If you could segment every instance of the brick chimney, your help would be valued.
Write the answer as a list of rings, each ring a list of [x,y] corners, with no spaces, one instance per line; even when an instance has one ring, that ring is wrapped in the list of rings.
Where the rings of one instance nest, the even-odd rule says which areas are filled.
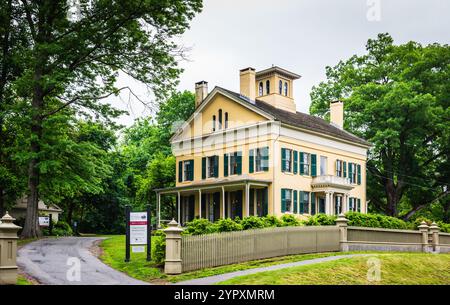
[[[249,99],[254,101],[256,98],[256,72],[254,68],[249,67],[244,69],[240,70],[240,94],[249,98]]]
[[[202,81],[195,83],[195,106],[198,107],[206,97],[208,94],[208,83],[205,81]]]
[[[334,101],[330,103],[330,123],[341,129],[343,129],[344,117],[344,106],[342,101]]]

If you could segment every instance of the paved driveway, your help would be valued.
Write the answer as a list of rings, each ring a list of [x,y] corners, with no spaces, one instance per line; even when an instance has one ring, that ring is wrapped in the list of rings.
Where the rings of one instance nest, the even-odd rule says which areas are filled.
[[[42,239],[28,244],[22,247],[18,252],[18,256],[17,261],[20,268],[43,284],[64,285],[144,285],[148,283],[134,279],[120,272],[115,270],[104,264],[91,253],[89,249],[93,246],[94,242],[103,239],[96,237],[66,237],[64,238],[54,238]]]

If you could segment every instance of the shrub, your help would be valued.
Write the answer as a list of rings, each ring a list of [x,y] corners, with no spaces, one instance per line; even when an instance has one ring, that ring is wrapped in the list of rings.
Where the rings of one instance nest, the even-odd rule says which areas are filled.
[[[224,232],[239,231],[243,229],[242,225],[237,223],[231,219],[229,218],[225,218],[227,219],[220,219],[217,221],[215,223],[216,230],[219,232]]]
[[[410,229],[412,225],[410,225],[404,221],[397,218],[383,215],[379,214],[365,214],[357,212],[347,212],[345,215],[348,220],[349,220],[348,224],[349,226],[372,227],[378,228],[397,229]]]
[[[73,231],[70,225],[66,222],[62,221],[59,221],[55,224],[53,224],[52,232],[52,236],[71,236],[73,235]],[[44,235],[50,235],[49,232],[49,228],[45,228],[43,231]]]
[[[208,220],[203,218],[199,218],[201,219],[195,219],[192,221],[187,223],[186,225],[185,234],[193,235],[197,235],[206,234],[217,232],[217,226],[216,226]]]
[[[166,248],[165,235],[164,231],[160,230],[156,230],[158,231],[154,231],[154,235],[152,237],[152,243],[153,245],[151,251],[152,249],[152,256],[153,262],[154,260],[156,264],[161,265],[164,263],[165,259],[165,252]]]
[[[300,222],[294,215],[290,214],[284,214],[281,218],[282,226],[298,226],[301,224]]]
[[[309,217],[308,220],[304,221],[303,223],[308,226],[312,226],[329,225],[335,225],[336,216],[332,216],[324,214],[316,214],[316,215]]]
[[[269,215],[261,218],[265,223],[267,228],[268,227],[279,227],[283,226],[283,224],[281,220],[275,216],[271,215]]]
[[[241,221],[241,225],[244,230],[253,229],[263,228],[268,226],[268,225],[261,217],[255,216],[248,216],[250,217],[246,217]]]
[[[440,230],[441,232],[450,233],[450,224],[446,223],[445,223],[442,221],[438,221],[437,223],[440,228]]]

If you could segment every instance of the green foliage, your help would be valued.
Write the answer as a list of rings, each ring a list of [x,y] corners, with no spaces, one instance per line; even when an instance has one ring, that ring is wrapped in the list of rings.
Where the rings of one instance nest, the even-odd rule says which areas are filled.
[[[186,226],[185,233],[191,235],[197,235],[213,233],[217,232],[217,227],[212,223],[208,220],[203,218],[197,218],[186,224]]]
[[[240,223],[242,226],[243,230],[264,228],[268,226],[268,224],[265,220],[264,222],[264,218],[256,216],[251,216],[247,217],[244,217]]]
[[[331,225],[335,225],[336,216],[329,215],[323,214],[317,214],[308,218],[307,220],[303,221],[303,224],[307,226],[312,226]]]
[[[345,119],[345,129],[369,141],[374,145],[370,152],[367,164],[367,193],[372,211],[392,216],[399,216],[407,220],[420,210],[429,208],[433,202],[439,202],[444,208],[443,219],[449,219],[449,193],[445,186],[450,179],[449,155],[450,145],[449,103],[450,97],[450,46],[435,44],[424,46],[412,41],[401,45],[395,45],[390,34],[379,34],[376,39],[369,39],[366,46],[366,54],[352,56],[333,67],[326,67],[327,80],[312,88],[310,113],[328,119],[330,101],[340,100],[344,101]]]
[[[230,218],[224,218],[226,219],[221,219],[217,220],[214,224],[216,228],[217,232],[224,232],[239,231],[245,229],[242,224],[240,224],[234,221]]]
[[[366,214],[355,212],[347,212],[345,215],[348,220],[349,220],[348,224],[349,226],[372,227],[377,228],[398,229],[412,229],[412,225],[404,221],[394,217],[386,216],[378,214]]]
[[[301,225],[301,223],[296,216],[295,216],[291,214],[284,214],[281,218],[282,226],[296,226]]]
[[[283,224],[281,220],[275,216],[273,215],[269,215],[262,217],[262,218],[264,222],[265,222],[267,227],[281,227]]]
[[[72,228],[71,228],[69,224],[63,221],[59,221],[53,226],[52,231],[52,236],[60,236],[58,237],[65,236],[72,236],[73,234]],[[44,232],[45,235],[49,235],[48,227],[47,229],[46,227],[46,232]]]
[[[160,265],[164,263],[165,259],[165,255],[166,245],[165,238],[166,234],[161,230],[157,230],[152,237],[152,244],[154,245],[152,248],[152,260],[156,263]]]

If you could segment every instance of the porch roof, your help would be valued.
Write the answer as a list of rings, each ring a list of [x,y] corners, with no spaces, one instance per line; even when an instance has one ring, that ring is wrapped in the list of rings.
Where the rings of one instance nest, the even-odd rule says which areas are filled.
[[[204,181],[176,187],[154,189],[155,192],[161,194],[171,194],[183,191],[190,191],[212,189],[224,186],[244,185],[248,183],[256,185],[267,186],[272,183],[272,180],[258,179],[248,177],[244,177],[235,179],[225,178],[215,179],[211,181]]]

